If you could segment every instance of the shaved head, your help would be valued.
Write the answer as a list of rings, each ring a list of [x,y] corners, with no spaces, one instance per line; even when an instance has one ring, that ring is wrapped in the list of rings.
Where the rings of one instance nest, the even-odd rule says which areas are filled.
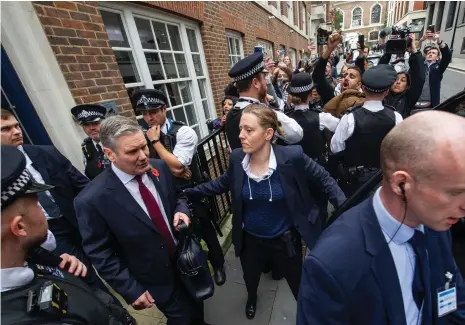
[[[427,111],[420,114],[416,114],[410,117],[391,130],[384,139],[381,146],[381,166],[383,171],[384,177],[389,177],[395,170],[405,170],[410,172],[414,178],[420,179],[429,177],[437,171],[438,160],[442,161],[456,157],[461,147],[464,154],[463,148],[465,144],[465,119],[456,115],[449,113],[437,111]]]
[[[384,139],[381,146],[381,166],[383,173],[382,198],[383,202],[399,222],[406,211],[405,224],[412,227],[422,224],[438,231],[447,230],[461,218],[465,217],[465,118],[450,113],[435,111],[427,111],[413,115],[391,130]]]

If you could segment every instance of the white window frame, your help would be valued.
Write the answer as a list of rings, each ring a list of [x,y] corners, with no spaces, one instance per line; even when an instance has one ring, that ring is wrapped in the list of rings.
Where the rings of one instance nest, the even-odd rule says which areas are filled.
[[[370,21],[369,19],[370,25],[376,25],[381,24],[382,16],[382,5],[378,3],[374,3],[370,8]],[[373,8],[377,5],[379,5],[380,9],[380,18],[378,23],[373,23],[372,20],[372,14]],[[362,12],[362,22],[363,20],[363,10]]]
[[[274,59],[273,46],[274,45],[270,42],[266,40],[261,39],[257,39],[257,46],[261,46],[269,51],[265,54],[271,57],[271,59]]]
[[[242,35],[240,33],[228,30],[226,30],[226,34],[228,46],[228,58],[230,58],[237,55],[231,53],[229,46],[229,39],[235,39],[239,41],[240,54],[239,59],[240,59],[244,58],[243,41]],[[228,61],[231,62],[231,61],[232,60]]]
[[[126,88],[130,88],[136,86],[143,86],[147,89],[153,89],[155,84],[176,83],[183,81],[191,82],[190,86],[194,112],[197,118],[197,122],[194,126],[198,125],[199,131],[202,137],[206,136],[209,132],[206,123],[206,117],[203,109],[202,102],[206,100],[208,104],[209,112],[210,116],[215,117],[216,113],[208,70],[199,27],[197,23],[184,18],[160,11],[154,8],[149,10],[143,7],[124,3],[106,2],[100,2],[99,7],[103,10],[121,14],[122,22],[127,34],[128,40],[132,46],[135,63],[137,67],[139,75],[142,81],[137,83],[125,84]],[[135,17],[146,19],[150,19],[178,26],[186,60],[188,72],[190,77],[174,79],[155,81],[152,80],[149,68],[144,53],[135,22]],[[186,30],[187,28],[194,30],[199,51],[200,58],[204,74],[203,76],[197,76],[195,72],[191,51]],[[205,80],[206,99],[202,99],[201,96],[198,82],[199,78]]]
[[[293,5],[293,1],[287,1],[288,10],[287,14],[289,23],[290,26],[294,25],[294,17],[293,13],[294,13]]]
[[[296,6],[297,14],[296,13],[297,20],[296,25],[294,26],[296,26],[299,31],[300,29],[300,18],[301,20],[300,13],[301,9],[300,4],[300,2],[298,1],[295,2]]]
[[[302,29],[301,29],[305,34],[307,29],[306,15],[306,11],[307,7],[302,4]]]
[[[292,66],[295,69],[297,65],[298,60],[297,56],[297,52],[298,50],[293,48],[289,48],[288,54],[291,60]]]
[[[351,12],[351,28],[359,27],[363,27],[363,8],[359,6],[357,6],[353,8]],[[357,9],[358,8],[361,10],[361,14],[360,25],[355,26],[354,24],[353,26],[354,18],[354,13],[355,9]]]
[[[281,9],[281,1],[276,1],[277,16],[281,18],[282,14]]]

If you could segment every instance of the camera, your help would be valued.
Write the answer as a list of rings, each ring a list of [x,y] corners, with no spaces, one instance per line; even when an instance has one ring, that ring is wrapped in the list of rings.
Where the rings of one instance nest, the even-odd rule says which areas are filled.
[[[412,41],[408,36],[410,33],[410,27],[401,27],[393,26],[393,27],[385,29],[380,32],[380,37],[384,39],[387,35],[391,35],[389,39],[386,43],[386,53],[391,54],[401,54],[403,55],[406,51],[408,47],[411,47]]]

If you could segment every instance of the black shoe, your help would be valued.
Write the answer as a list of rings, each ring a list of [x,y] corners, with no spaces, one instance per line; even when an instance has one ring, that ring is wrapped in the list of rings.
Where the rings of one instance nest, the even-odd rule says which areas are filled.
[[[221,286],[225,283],[226,279],[226,275],[225,271],[224,266],[221,267],[214,270],[214,279],[215,283],[219,286]]]
[[[278,281],[282,279],[283,279],[283,275],[280,274],[276,272],[273,272],[272,275],[272,279]]]
[[[254,318],[256,313],[256,300],[248,300],[246,304],[246,311],[245,309],[246,317],[250,320]]]

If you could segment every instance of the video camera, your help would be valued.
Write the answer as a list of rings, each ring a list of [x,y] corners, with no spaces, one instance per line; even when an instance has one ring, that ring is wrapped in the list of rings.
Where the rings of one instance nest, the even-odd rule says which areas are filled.
[[[412,40],[408,36],[410,33],[410,27],[401,27],[393,26],[385,29],[380,32],[380,38],[384,38],[390,34],[390,39],[386,43],[386,47],[385,52],[389,54],[399,54],[403,55],[406,52],[407,48],[412,46]]]

